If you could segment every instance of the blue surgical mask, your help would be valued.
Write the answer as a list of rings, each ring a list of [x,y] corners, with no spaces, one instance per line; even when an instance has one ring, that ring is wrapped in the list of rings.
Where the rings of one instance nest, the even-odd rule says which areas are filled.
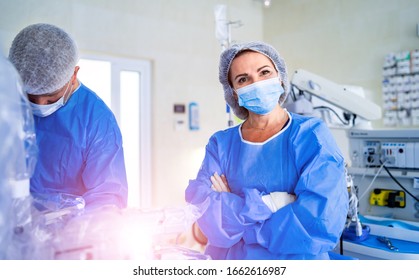
[[[33,114],[40,117],[46,117],[50,115],[65,105],[65,96],[67,95],[67,91],[69,87],[70,83],[67,86],[66,90],[62,97],[54,103],[45,105],[42,105],[31,102],[30,103],[32,110]]]
[[[263,115],[270,113],[275,107],[278,103],[279,97],[285,92],[279,81],[279,76],[274,78],[268,79],[256,82],[236,90],[238,98],[239,105],[244,107],[250,111],[256,114]]]

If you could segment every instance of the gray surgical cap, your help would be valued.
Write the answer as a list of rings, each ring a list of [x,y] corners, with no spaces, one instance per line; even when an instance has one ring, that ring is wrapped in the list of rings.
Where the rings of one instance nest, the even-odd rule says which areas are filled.
[[[78,61],[78,50],[75,41],[63,30],[55,26],[48,24],[39,23],[28,26],[19,32],[13,41],[9,53],[9,59],[14,64],[22,79],[25,92],[29,94],[35,94],[37,95],[51,93],[63,87],[71,78],[74,72],[74,69]]]
[[[234,97],[233,90],[229,81],[229,71],[232,62],[238,53],[247,50],[258,52],[270,58],[279,74],[282,81],[285,93],[281,95],[278,101],[281,106],[288,96],[289,86],[288,76],[286,66],[284,61],[277,51],[270,45],[263,42],[256,42],[252,42],[241,44],[235,44],[222,52],[220,57],[219,72],[219,80],[223,87],[225,99],[237,117],[244,120],[248,117],[248,110],[245,108],[240,106]]]

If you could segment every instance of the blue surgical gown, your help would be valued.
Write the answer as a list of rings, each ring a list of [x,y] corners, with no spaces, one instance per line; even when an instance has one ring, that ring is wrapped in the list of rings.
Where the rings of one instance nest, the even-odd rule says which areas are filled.
[[[36,166],[31,181],[31,193],[35,196],[40,195],[44,198],[50,196],[54,201],[54,194],[63,193],[78,196],[82,196],[86,204],[86,209],[96,208],[105,205],[112,205],[122,208],[126,207],[128,190],[121,133],[113,113],[95,93],[80,83],[79,87],[71,96],[65,105],[49,116],[45,117],[34,116],[35,128],[39,154]]]
[[[290,119],[286,127],[269,139],[262,143],[254,143],[246,141],[242,138],[240,125],[215,133],[208,142],[204,159],[196,179],[190,181],[185,193],[186,201],[200,207],[202,215],[198,220],[199,226],[208,239],[205,252],[214,259],[328,259],[328,252],[334,249],[340,238],[346,219],[348,208],[348,195],[346,183],[344,159],[332,135],[322,120],[290,113]],[[262,200],[261,196],[273,192],[285,192],[296,195],[296,201],[272,213]],[[217,192],[211,189],[210,177],[215,171],[226,176],[231,192]]]

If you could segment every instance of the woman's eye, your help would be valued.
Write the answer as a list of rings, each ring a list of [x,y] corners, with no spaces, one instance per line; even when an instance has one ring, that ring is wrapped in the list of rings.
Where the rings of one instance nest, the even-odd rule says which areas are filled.
[[[262,70],[261,72],[262,76],[267,76],[271,74],[271,71],[267,70]]]
[[[247,79],[245,77],[241,77],[237,82],[239,83],[237,84],[241,84],[245,82],[246,82]]]

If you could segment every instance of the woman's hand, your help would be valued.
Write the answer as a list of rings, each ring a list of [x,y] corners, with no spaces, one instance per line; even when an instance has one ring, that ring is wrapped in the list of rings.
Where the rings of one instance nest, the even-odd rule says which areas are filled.
[[[212,183],[211,187],[214,191],[221,192],[231,192],[226,178],[222,173],[221,177],[216,171],[213,176],[210,177],[210,179]]]
[[[272,192],[272,193],[265,195],[261,197],[264,202],[269,208],[269,209],[274,213],[283,207],[289,204],[294,202],[296,200],[296,196],[292,194],[288,194],[287,192]]]

